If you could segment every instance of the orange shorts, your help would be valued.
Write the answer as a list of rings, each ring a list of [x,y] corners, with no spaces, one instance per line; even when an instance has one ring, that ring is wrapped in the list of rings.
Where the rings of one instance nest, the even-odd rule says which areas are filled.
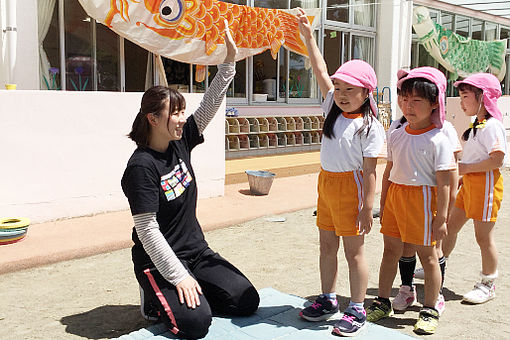
[[[386,198],[381,224],[381,233],[388,236],[399,238],[406,243],[429,246],[435,245],[435,241],[433,241],[432,225],[432,221],[437,212],[436,203],[436,187],[426,186],[410,186],[391,183]]]
[[[354,236],[359,235],[359,229],[356,223],[357,218],[362,207],[363,199],[363,178],[362,171],[336,172],[320,171],[318,182],[317,226],[322,230],[335,231],[336,236]]]
[[[496,170],[476,173],[470,173],[463,176],[463,183],[456,197],[455,206],[465,211],[467,217],[477,221],[488,222],[495,222],[496,220],[503,196],[503,178],[497,168]]]

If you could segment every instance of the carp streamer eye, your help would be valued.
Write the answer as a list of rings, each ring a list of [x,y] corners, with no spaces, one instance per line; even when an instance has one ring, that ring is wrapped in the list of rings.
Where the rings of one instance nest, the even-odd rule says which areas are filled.
[[[167,22],[172,23],[176,22],[182,17],[184,10],[184,5],[182,0],[163,0],[160,6],[160,15],[161,19]]]

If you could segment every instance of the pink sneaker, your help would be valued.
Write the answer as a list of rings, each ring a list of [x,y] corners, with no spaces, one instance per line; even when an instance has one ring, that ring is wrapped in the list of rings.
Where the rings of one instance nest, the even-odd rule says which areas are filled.
[[[439,315],[440,316],[441,316],[445,309],[445,301],[444,296],[440,293],[436,301],[435,308],[438,311]]]
[[[399,290],[399,292],[393,301],[393,309],[399,311],[404,311],[410,306],[417,300],[416,290],[414,286],[413,287],[412,292],[410,286],[402,285]]]

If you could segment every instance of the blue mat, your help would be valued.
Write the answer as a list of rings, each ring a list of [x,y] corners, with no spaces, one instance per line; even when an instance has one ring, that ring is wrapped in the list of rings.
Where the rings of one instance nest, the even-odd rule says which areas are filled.
[[[260,305],[256,313],[249,317],[242,317],[226,318],[214,317],[209,332],[203,340],[224,340],[228,339],[239,340],[268,340],[272,339],[287,340],[324,340],[339,339],[331,334],[332,327],[339,317],[332,317],[329,321],[315,323],[306,321],[298,316],[300,310],[311,303],[306,300],[296,296],[282,293],[272,288],[263,288],[259,292],[261,300]],[[162,324],[158,324],[122,336],[115,339],[124,340],[152,340],[179,339]],[[412,338],[395,330],[383,327],[369,322],[367,326],[355,339],[377,339],[408,340]]]

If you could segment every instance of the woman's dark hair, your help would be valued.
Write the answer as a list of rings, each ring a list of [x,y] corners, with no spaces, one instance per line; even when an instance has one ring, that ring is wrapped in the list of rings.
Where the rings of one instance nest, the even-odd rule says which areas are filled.
[[[439,91],[436,85],[431,81],[425,78],[411,78],[404,81],[401,86],[400,93],[401,95],[406,96],[415,95],[419,97],[424,98],[432,104],[434,104],[438,102]]]
[[[477,101],[479,101],[483,93],[481,89],[466,83],[461,83],[458,87],[459,92],[460,91],[466,91],[473,92]],[[466,141],[470,138],[469,137],[471,130],[473,130],[473,136],[475,136],[477,131],[477,127],[480,123],[476,117],[472,128],[471,127],[469,128],[463,133],[462,138],[465,142]],[[486,121],[492,117],[488,112],[485,116]]]
[[[132,125],[132,129],[128,136],[131,139],[139,146],[144,147],[148,145],[150,133],[150,125],[147,116],[150,113],[159,117],[164,108],[166,100],[169,100],[169,114],[185,109],[186,106],[184,97],[177,91],[164,86],[155,86],[148,89],[144,94],[141,101],[141,107]]]
[[[331,139],[335,137],[333,129],[335,123],[338,117],[343,111],[338,107],[333,100],[333,104],[324,122],[323,130],[323,134],[327,137]],[[359,110],[363,115],[363,125],[358,129],[357,133],[361,134],[367,128],[367,135],[369,133],[373,119],[375,119],[373,115],[371,110],[369,98],[366,98]]]

